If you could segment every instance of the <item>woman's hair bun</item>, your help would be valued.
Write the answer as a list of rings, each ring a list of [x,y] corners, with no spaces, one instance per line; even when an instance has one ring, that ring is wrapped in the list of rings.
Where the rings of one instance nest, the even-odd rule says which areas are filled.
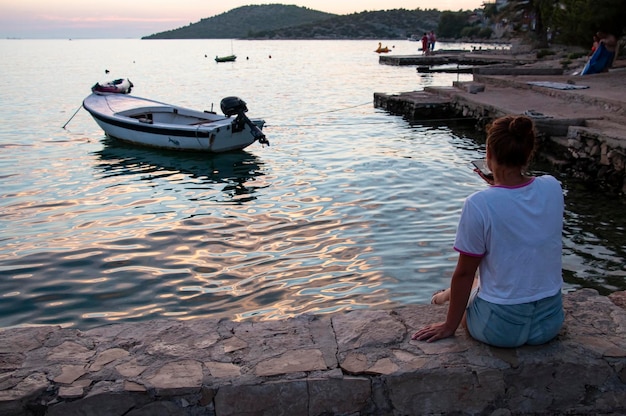
[[[523,116],[518,116],[513,118],[512,118],[509,124],[509,132],[518,137],[523,138],[527,137],[528,135],[533,133],[534,126],[532,121],[529,117]]]

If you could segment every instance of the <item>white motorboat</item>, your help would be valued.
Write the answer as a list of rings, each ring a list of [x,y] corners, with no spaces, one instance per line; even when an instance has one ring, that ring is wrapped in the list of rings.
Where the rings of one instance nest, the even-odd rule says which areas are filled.
[[[144,98],[133,96],[124,91],[114,92],[99,92],[94,86],[92,93],[84,99],[83,106],[109,137],[138,145],[178,150],[218,153],[245,148],[257,141],[262,144],[270,145],[262,131],[265,121],[261,119],[249,119],[245,114],[248,110],[245,102],[237,97],[230,96],[222,99],[220,105],[223,115],[219,115],[212,111],[202,111],[189,109]]]

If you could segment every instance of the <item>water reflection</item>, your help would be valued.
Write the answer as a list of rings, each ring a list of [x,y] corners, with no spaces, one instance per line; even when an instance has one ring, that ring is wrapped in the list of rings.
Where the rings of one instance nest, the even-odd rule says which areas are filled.
[[[566,281],[578,287],[591,287],[606,295],[614,291],[626,289],[626,266],[624,262],[626,251],[624,244],[626,237],[626,219],[623,214],[624,202],[616,197],[611,197],[599,192],[594,192],[584,189],[581,184],[570,178],[564,178],[564,185],[566,192],[566,205],[564,229],[564,277]]]
[[[221,202],[229,202],[240,204],[256,199],[255,193],[266,185],[253,186],[254,181],[263,174],[263,164],[256,155],[243,151],[238,151],[219,154],[201,154],[170,151],[137,147],[120,143],[111,139],[106,139],[102,150],[93,153],[99,158],[99,163],[94,163],[94,169],[101,173],[101,179],[114,178],[118,179],[125,177],[131,182],[136,181],[150,181],[163,180],[168,184],[177,183],[181,184],[187,189],[196,189],[202,186],[210,186],[221,183]],[[192,192],[187,195],[193,200],[198,200],[199,194]]]
[[[275,319],[307,312],[317,313],[428,302],[433,291],[448,286],[457,256],[451,247],[464,198],[485,186],[473,173],[469,161],[484,154],[484,135],[473,127],[451,124],[451,120],[407,121],[371,107],[372,92],[394,93],[422,88],[424,84],[445,85],[472,75],[434,73],[422,78],[413,68],[380,65],[370,50],[369,41],[256,41],[248,45],[251,59],[241,65],[188,71],[189,56],[197,56],[198,41],[160,41],[156,50],[138,40],[34,41],[4,43],[11,59],[4,59],[6,84],[20,93],[2,103],[13,121],[0,127],[3,144],[0,171],[3,181],[0,262],[0,326],[27,324],[61,324],[87,328],[115,321],[127,322],[168,317],[183,319],[206,316],[240,319]],[[123,74],[140,83],[144,93],[191,106],[205,106],[208,97],[229,94],[241,96],[269,122],[276,145],[267,150],[254,145],[249,151],[209,156],[145,149],[107,140],[89,116],[81,112],[71,121],[71,132],[61,129],[85,94],[73,86],[94,84],[92,67],[104,50],[128,52],[107,54],[111,66],[131,69]],[[624,287],[624,217],[618,207],[585,190],[573,189],[568,178],[563,178],[567,196],[564,268],[571,286]],[[66,95],[42,96],[39,84],[67,82]],[[163,80],[177,78],[182,88],[162,90]],[[58,71],[45,71],[50,65],[75,75],[70,79],[58,79]],[[314,57],[322,50],[331,54],[335,66]],[[36,85],[25,69],[42,78]],[[414,53],[414,45],[405,43],[406,54]],[[36,120],[28,109],[40,108]],[[222,39],[209,44],[218,49]]]

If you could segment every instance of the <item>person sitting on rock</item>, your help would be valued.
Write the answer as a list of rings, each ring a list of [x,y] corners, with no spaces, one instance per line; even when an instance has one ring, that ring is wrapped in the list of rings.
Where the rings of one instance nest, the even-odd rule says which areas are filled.
[[[593,54],[597,49],[599,44],[599,40],[600,40],[597,34],[594,34],[593,37],[593,41],[591,49],[588,55],[586,56],[591,57]]]
[[[580,75],[587,75],[605,72],[608,72],[609,68],[612,66],[615,59],[617,46],[617,40],[615,36],[611,34],[603,32],[599,32],[595,35],[598,40],[597,46],[585,66]]]
[[[564,320],[562,300],[562,238],[564,203],[563,191],[558,181],[550,175],[533,177],[524,173],[534,153],[536,139],[533,120],[526,116],[506,116],[495,120],[488,128],[486,162],[493,175],[493,180],[477,171],[491,186],[468,197],[463,205],[454,246],[459,255],[450,288],[433,296],[432,303],[450,302],[445,322],[428,325],[413,334],[412,339],[431,342],[454,335],[463,320],[472,338],[497,347],[516,347],[526,344],[536,345],[545,343],[557,336]]]

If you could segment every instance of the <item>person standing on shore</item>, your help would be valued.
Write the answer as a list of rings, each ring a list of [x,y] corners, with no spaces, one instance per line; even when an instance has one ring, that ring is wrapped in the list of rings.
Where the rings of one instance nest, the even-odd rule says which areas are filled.
[[[431,53],[434,51],[436,41],[436,37],[434,31],[431,30],[428,36],[429,49]]]
[[[495,347],[517,347],[525,344],[536,345],[546,343],[558,335],[564,320],[562,300],[562,237],[564,206],[563,192],[558,181],[550,175],[534,177],[524,173],[533,155],[536,143],[533,121],[525,116],[505,116],[494,121],[488,128],[486,162],[493,175],[493,180],[481,175],[491,186],[468,197],[464,203],[454,245],[460,256],[449,288],[433,296],[432,303],[450,302],[445,322],[428,325],[413,334],[412,339],[430,342],[453,336],[462,321],[473,338]]]
[[[426,32],[424,32],[422,39],[421,37],[422,47],[422,54],[424,55],[428,54],[429,49],[428,36]]]

